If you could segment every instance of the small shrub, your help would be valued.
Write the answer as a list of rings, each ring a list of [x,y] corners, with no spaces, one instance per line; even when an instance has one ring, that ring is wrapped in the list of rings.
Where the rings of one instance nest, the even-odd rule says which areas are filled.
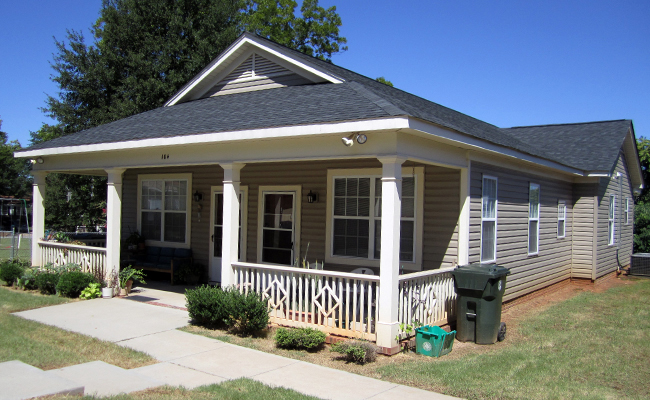
[[[26,268],[23,272],[22,276],[17,279],[18,286],[25,290],[32,290],[37,288],[36,281],[37,272],[31,268]]]
[[[337,352],[343,354],[348,361],[360,364],[365,364],[376,360],[377,349],[375,345],[369,342],[365,341],[353,340],[355,341],[344,341],[336,343],[331,346],[331,351]]]
[[[210,327],[223,325],[226,315],[224,307],[224,299],[225,295],[222,289],[208,285],[204,285],[193,289],[186,289],[186,306],[190,317],[195,324]]]
[[[64,297],[75,298],[80,296],[82,290],[89,286],[92,283],[96,283],[94,274],[75,271],[62,273],[56,286],[56,290],[59,295]]]
[[[21,262],[9,260],[4,260],[0,265],[0,280],[4,281],[7,286],[11,286],[17,279],[21,277],[24,271],[24,268]]]
[[[82,299],[92,299],[97,298],[101,296],[101,284],[99,283],[91,283],[84,289],[83,289],[79,297]]]
[[[281,348],[292,349],[300,349],[313,350],[325,343],[326,336],[324,332],[310,328],[299,328],[291,329],[279,328],[276,332],[275,339],[276,345]]]
[[[56,287],[59,281],[60,275],[59,273],[46,271],[42,271],[37,273],[35,279],[35,283],[41,294],[47,294],[52,295],[56,293]]]
[[[246,335],[259,331],[267,327],[269,320],[267,300],[261,298],[256,292],[241,293],[235,289],[231,288],[224,291],[225,295],[225,299],[224,306],[226,313],[224,321],[231,331]]]

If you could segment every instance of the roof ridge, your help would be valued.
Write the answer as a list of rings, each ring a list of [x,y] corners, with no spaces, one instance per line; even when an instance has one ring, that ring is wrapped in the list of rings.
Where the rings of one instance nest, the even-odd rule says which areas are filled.
[[[500,128],[505,130],[509,129],[524,128],[547,127],[548,126],[556,126],[579,125],[597,124],[604,123],[613,122],[632,121],[628,119],[617,119],[615,120],[607,120],[595,121],[581,122],[569,123],[547,124],[538,125],[516,126],[504,128]]]

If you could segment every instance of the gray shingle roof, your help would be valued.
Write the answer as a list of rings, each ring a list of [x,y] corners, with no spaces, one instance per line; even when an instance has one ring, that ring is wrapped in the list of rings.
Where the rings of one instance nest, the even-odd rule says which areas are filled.
[[[585,171],[610,170],[631,124],[630,120],[580,124],[535,126],[503,129],[332,64],[283,47],[297,58],[302,59],[344,79],[345,83],[335,84],[329,83],[279,88],[217,96],[159,108],[127,118],[31,146],[28,150],[168,137],[227,131],[380,118],[402,115],[424,120],[470,136]],[[274,47],[280,45],[259,37]]]

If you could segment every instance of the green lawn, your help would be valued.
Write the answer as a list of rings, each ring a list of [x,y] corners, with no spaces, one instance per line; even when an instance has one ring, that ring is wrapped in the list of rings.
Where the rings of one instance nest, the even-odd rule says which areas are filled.
[[[27,260],[31,259],[31,239],[23,238],[20,242],[19,248],[13,250],[14,251],[13,256],[22,260]],[[11,238],[0,238],[0,260],[10,259],[12,255],[12,244]],[[16,245],[18,245],[18,240],[16,237]]]
[[[544,399],[553,398],[633,399],[650,399],[650,280],[640,280],[634,284],[614,288],[602,293],[585,292],[574,298],[558,304],[520,324],[520,337],[500,349],[456,359],[429,361],[425,360],[385,366],[378,370],[383,379],[414,385],[469,399]]]
[[[115,344],[24,319],[9,313],[64,303],[71,300],[55,296],[46,296],[0,287],[0,362],[18,360],[45,370],[58,368],[97,360],[101,360],[125,368],[133,368],[154,363],[156,361],[145,354],[121,347]]]

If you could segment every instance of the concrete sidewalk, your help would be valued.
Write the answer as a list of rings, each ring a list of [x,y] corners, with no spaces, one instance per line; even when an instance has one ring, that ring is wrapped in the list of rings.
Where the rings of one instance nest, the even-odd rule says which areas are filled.
[[[92,392],[99,396],[121,390],[117,387],[101,388],[90,381],[98,374],[102,374],[102,380],[116,385],[122,378],[111,379],[108,374],[136,374],[139,381],[150,379],[174,386],[182,385],[189,388],[244,377],[256,380],[271,386],[281,386],[324,399],[390,399],[402,396],[415,396],[419,399],[454,399],[448,396],[370,378],[229,344],[205,337],[175,330],[188,324],[188,313],[183,310],[115,298],[110,300],[100,299],[71,303],[16,313],[18,316],[109,341],[149,354],[162,363],[134,369],[118,371],[117,367],[94,363],[84,364],[83,368],[68,367],[57,373],[66,379],[83,384],[87,389],[96,388]],[[167,296],[167,302],[180,303],[180,298],[174,300],[170,294],[159,296],[149,288],[146,298],[162,298]],[[133,391],[125,387],[124,392]]]

